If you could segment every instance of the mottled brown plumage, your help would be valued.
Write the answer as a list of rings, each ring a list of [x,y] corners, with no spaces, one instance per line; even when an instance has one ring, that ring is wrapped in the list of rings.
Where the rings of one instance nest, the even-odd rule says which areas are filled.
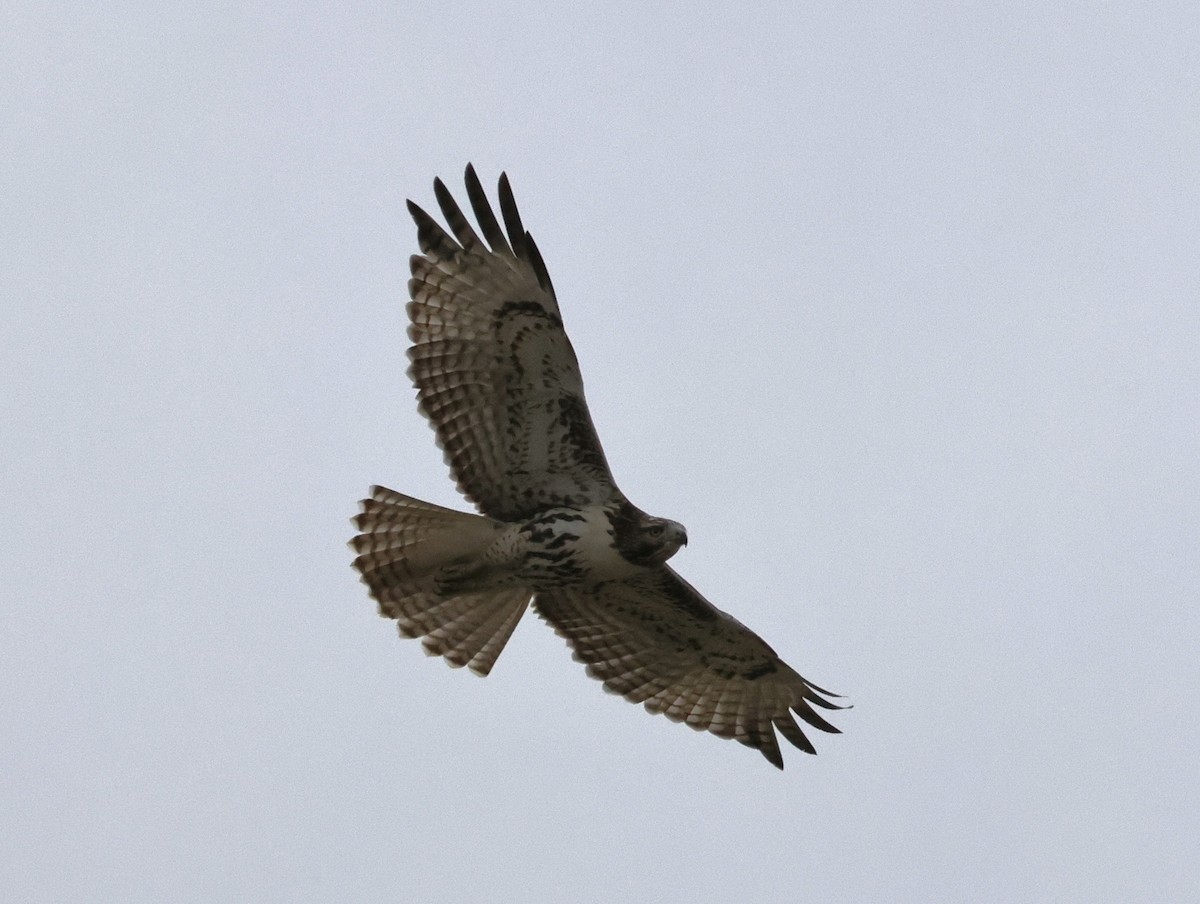
[[[822,731],[838,732],[813,709],[840,710],[826,692],[790,669],[760,637],[711,604],[665,563],[688,540],[681,524],[647,515],[627,500],[613,480],[586,405],[579,369],[541,253],[522,223],[506,176],[499,178],[499,221],[472,167],[466,167],[466,188],[481,238],[440,179],[433,188],[449,232],[411,201],[421,254],[411,257],[409,374],[417,388],[418,408],[431,423],[457,486],[482,514],[460,513],[375,486],[356,519],[355,564],[384,616],[397,621],[402,636],[422,637],[426,651],[486,676],[529,603],[568,641],[578,659],[610,690],[669,718],[758,749],[774,766],[783,766],[775,730],[802,751],[816,752],[793,716]]]

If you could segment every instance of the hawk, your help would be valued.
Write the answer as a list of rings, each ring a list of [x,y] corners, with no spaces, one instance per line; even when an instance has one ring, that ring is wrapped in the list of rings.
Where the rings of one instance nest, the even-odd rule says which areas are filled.
[[[839,732],[816,711],[844,708],[827,698],[837,696],[802,678],[756,634],[709,602],[666,563],[688,540],[682,524],[645,513],[630,502],[615,484],[587,408],[581,376],[544,260],[520,218],[506,174],[499,177],[499,221],[472,165],[466,167],[465,182],[478,233],[440,179],[434,180],[435,195],[449,231],[409,200],[422,254],[411,256],[408,373],[417,390],[418,408],[431,424],[457,487],[481,514],[446,509],[376,485],[353,521],[359,532],[350,542],[356,567],[384,617],[396,620],[401,636],[422,639],[427,653],[486,676],[530,603],[607,689],[668,718],[757,749],[774,766],[784,768],[776,732],[807,754],[816,752],[794,717],[823,732]]]

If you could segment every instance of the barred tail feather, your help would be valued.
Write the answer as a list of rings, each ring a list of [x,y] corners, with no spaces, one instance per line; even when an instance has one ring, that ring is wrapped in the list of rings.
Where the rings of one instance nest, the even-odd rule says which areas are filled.
[[[359,554],[353,564],[364,576],[375,575],[375,580],[397,589],[397,585],[412,584],[429,588],[433,575],[440,569],[481,555],[503,527],[486,517],[456,511],[415,499],[382,487],[372,487],[372,497],[359,502],[363,511],[352,520],[361,533],[348,544]]]
[[[429,655],[442,655],[452,667],[468,666],[476,674],[487,675],[527,607],[531,592],[521,587],[452,594],[439,593],[436,584],[437,572],[481,555],[503,527],[489,518],[446,509],[378,486],[372,487],[371,498],[361,501],[362,512],[352,520],[360,533],[348,543],[358,554],[353,563],[379,606],[380,615],[396,621],[402,637],[423,637],[423,647]]]
[[[476,675],[487,676],[528,605],[532,593],[523,588],[507,588],[503,590],[467,593],[438,601],[420,597],[409,597],[410,610],[425,602],[431,602],[432,606],[411,616],[406,613],[393,614],[385,611],[381,603],[381,613],[396,619],[402,636],[424,636],[422,646],[427,655],[441,655],[454,669],[465,665]]]

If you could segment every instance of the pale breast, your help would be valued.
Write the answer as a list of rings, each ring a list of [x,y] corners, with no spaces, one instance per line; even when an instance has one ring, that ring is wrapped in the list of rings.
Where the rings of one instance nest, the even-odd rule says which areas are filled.
[[[524,561],[520,570],[521,577],[534,589],[547,589],[626,577],[639,570],[622,556],[615,546],[610,521],[604,506],[597,505],[578,509],[551,509],[523,524],[519,530],[525,545]]]

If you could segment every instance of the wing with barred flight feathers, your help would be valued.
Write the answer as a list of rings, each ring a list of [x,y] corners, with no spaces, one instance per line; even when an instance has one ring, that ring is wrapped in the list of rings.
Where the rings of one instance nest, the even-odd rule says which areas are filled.
[[[662,566],[630,579],[536,593],[533,606],[571,646],[577,659],[588,665],[588,673],[603,682],[606,688],[669,718],[759,750],[767,760],[782,770],[783,764],[775,729],[800,750],[816,752],[792,715],[823,732],[840,733],[814,710],[814,706],[829,710],[845,708],[825,698],[836,695],[812,684],[784,663],[765,641],[729,615],[716,608],[669,567]]]
[[[459,490],[487,516],[512,522],[549,507],[581,505],[619,497],[586,406],[577,359],[563,327],[552,285],[538,248],[521,222],[506,175],[499,178],[499,196],[503,227],[497,219],[472,166],[466,168],[467,193],[484,239],[477,234],[443,183],[435,180],[435,193],[450,233],[411,200],[407,206],[416,223],[421,254],[411,257],[409,374],[418,390],[418,406],[433,426]]]

